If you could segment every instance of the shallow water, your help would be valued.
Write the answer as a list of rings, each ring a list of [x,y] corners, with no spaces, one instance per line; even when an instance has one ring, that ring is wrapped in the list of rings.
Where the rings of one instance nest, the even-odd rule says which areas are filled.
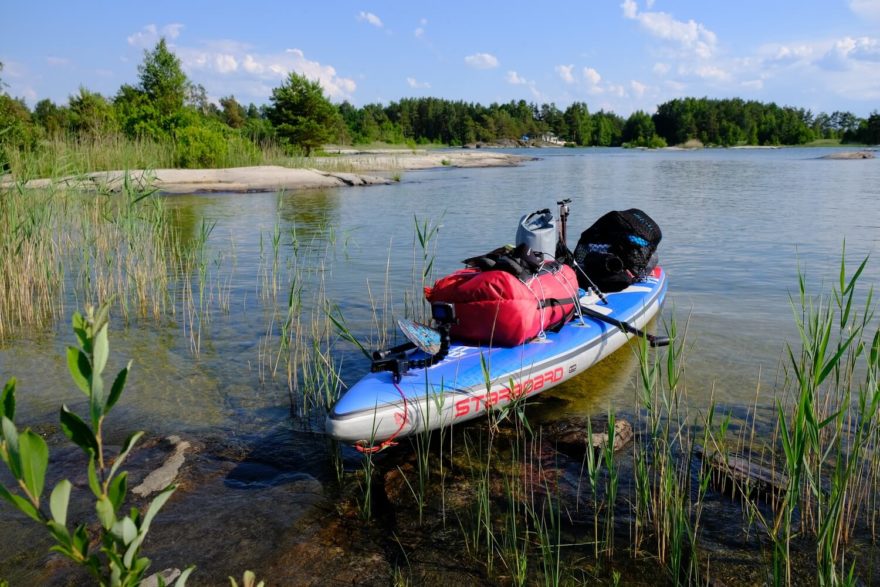
[[[542,158],[515,168],[445,169],[406,173],[395,185],[275,194],[214,194],[167,197],[181,235],[193,235],[202,221],[215,224],[206,248],[214,300],[202,323],[199,353],[193,353],[180,309],[160,321],[137,319],[127,325],[113,321],[110,372],[135,359],[127,390],[112,418],[110,436],[120,439],[131,429],[145,429],[151,437],[172,434],[205,440],[204,483],[167,514],[166,525],[186,525],[190,531],[167,534],[184,545],[194,538],[200,545],[175,549],[181,559],[217,566],[217,576],[239,573],[250,559],[255,568],[272,555],[269,548],[246,546],[262,533],[278,540],[307,509],[289,504],[327,501],[320,488],[335,477],[318,418],[292,418],[286,377],[265,371],[266,340],[276,338],[290,283],[293,250],[305,269],[303,297],[307,306],[321,283],[357,337],[367,341],[376,336],[367,291],[380,303],[390,295],[397,316],[403,313],[404,292],[414,289],[413,266],[421,267],[422,251],[414,242],[414,218],[441,224],[433,255],[435,276],[458,269],[460,260],[512,241],[520,215],[572,197],[568,244],[573,248],[579,232],[607,210],[635,207],[648,211],[664,231],[659,257],[671,280],[663,321],[674,318],[680,331],[687,325],[687,387],[691,406],[705,407],[711,399],[737,407],[754,402],[756,386],[762,388],[760,403],[772,404],[775,379],[786,342],[796,338],[789,295],[797,290],[798,265],[814,291],[836,278],[844,242],[852,269],[867,255],[873,255],[861,282],[876,285],[880,276],[880,160],[820,161],[828,149],[645,151],[560,149],[531,152]],[[0,349],[0,378],[18,377],[20,426],[56,421],[60,402],[82,409],[82,396],[72,389],[63,359],[64,346],[74,343],[67,322],[47,332],[24,333]],[[632,409],[637,362],[631,348],[624,348],[588,373],[543,395],[531,412],[537,420],[548,421],[557,416]],[[4,513],[0,522],[0,577],[27,579],[41,560],[21,563],[22,535],[36,538],[21,521]],[[338,343],[333,350],[343,381],[350,385],[369,368],[354,346]],[[276,229],[280,237],[277,299],[267,299],[263,276],[273,254],[271,239]],[[241,541],[238,555],[226,561],[226,540]],[[210,535],[222,511],[226,534]],[[68,291],[68,317],[77,303]]]

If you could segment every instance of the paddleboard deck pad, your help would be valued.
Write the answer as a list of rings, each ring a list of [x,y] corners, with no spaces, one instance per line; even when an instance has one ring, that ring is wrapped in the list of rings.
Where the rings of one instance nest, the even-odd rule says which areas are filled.
[[[326,432],[340,441],[366,447],[373,447],[390,440],[470,420],[517,400],[535,395],[580,374],[621,347],[633,336],[606,322],[585,316],[576,316],[557,332],[546,332],[543,337],[512,347],[473,346],[452,342],[446,357],[426,368],[412,369],[402,374],[398,383],[391,372],[369,373],[339,398],[326,421]],[[648,277],[618,292],[605,295],[607,304],[591,294],[580,299],[581,306],[641,329],[658,314],[666,295],[667,281],[665,273],[658,265]],[[430,357],[420,349],[410,355],[415,359]]]

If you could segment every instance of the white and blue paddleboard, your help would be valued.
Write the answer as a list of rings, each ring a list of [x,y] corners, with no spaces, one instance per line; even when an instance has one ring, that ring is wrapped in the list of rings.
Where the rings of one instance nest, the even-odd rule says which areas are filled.
[[[446,357],[430,367],[408,370],[397,383],[391,372],[369,373],[340,397],[326,421],[326,433],[341,441],[367,447],[398,438],[470,420],[518,399],[535,395],[583,372],[624,345],[632,335],[607,322],[585,316],[576,316],[557,332],[547,332],[545,337],[513,347],[470,346],[453,342]],[[658,313],[666,295],[666,274],[657,266],[649,277],[617,293],[605,294],[607,304],[591,294],[580,299],[583,307],[639,329],[644,328]],[[410,355],[414,359],[428,357],[424,352],[417,350]]]

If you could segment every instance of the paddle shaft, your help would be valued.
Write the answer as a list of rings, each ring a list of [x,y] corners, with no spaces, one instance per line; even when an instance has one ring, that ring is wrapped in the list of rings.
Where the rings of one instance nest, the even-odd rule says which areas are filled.
[[[586,307],[582,306],[581,309],[582,314],[614,326],[624,331],[646,339],[651,347],[658,347],[667,346],[670,342],[670,338],[663,336],[655,336],[635,327],[627,322],[621,321]]]
[[[415,344],[411,342],[407,342],[386,350],[380,350],[374,351],[372,355],[374,360],[382,360],[394,355],[396,355],[416,348]]]

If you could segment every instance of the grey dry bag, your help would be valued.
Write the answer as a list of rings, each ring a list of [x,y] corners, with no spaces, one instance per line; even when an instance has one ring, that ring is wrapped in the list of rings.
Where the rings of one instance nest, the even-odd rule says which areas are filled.
[[[524,244],[533,252],[540,252],[552,257],[555,256],[557,241],[557,232],[553,213],[548,209],[543,209],[523,216],[517,228],[516,241],[517,246]]]

